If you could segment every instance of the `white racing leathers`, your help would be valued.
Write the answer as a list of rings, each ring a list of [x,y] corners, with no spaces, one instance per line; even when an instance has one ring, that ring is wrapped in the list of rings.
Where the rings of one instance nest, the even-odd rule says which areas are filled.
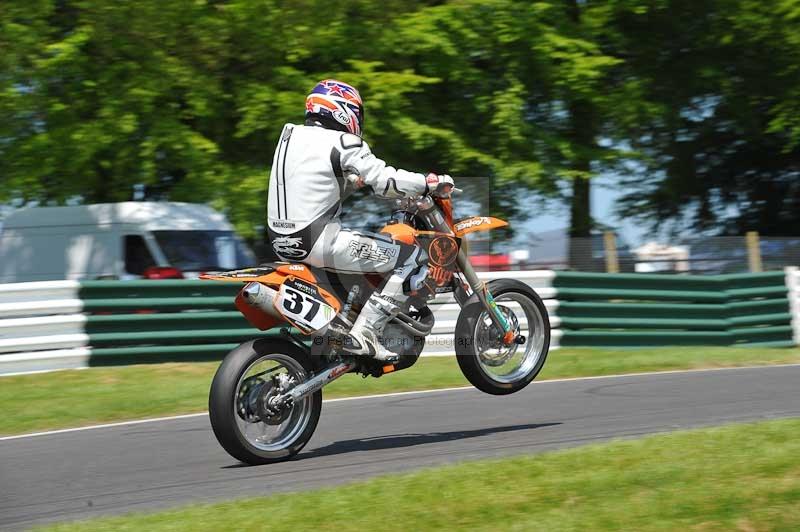
[[[378,273],[393,272],[378,293],[370,298],[352,329],[352,351],[382,359],[394,358],[376,340],[390,316],[397,310],[396,302],[404,301],[403,284],[413,274],[414,285],[421,284],[425,276],[424,258],[418,248],[398,243],[387,236],[343,229],[339,221],[342,201],[359,186],[371,186],[375,194],[388,198],[422,195],[427,189],[425,175],[393,168],[374,155],[367,144],[358,136],[314,126],[286,124],[283,129],[273,162],[268,194],[268,230],[273,250],[281,258],[343,273]]]

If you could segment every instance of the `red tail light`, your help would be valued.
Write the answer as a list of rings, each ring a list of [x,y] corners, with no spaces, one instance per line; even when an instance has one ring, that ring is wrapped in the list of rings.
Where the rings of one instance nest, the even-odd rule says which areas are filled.
[[[146,279],[158,280],[169,279],[183,279],[184,277],[182,272],[178,268],[172,267],[166,267],[154,266],[146,269],[143,273],[142,277]]]

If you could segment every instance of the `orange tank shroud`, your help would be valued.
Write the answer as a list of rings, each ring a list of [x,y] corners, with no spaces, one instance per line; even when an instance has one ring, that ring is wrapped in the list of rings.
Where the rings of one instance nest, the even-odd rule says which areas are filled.
[[[455,236],[460,237],[469,233],[481,231],[485,231],[507,226],[508,222],[497,218],[484,216],[477,216],[464,219],[454,223],[453,225]],[[380,231],[380,233],[388,234],[393,239],[406,244],[413,245],[418,235],[432,233],[427,231],[419,231],[406,224],[399,223],[395,223],[384,226]]]
[[[417,232],[414,228],[406,224],[398,223],[385,225],[380,231],[381,233],[390,235],[392,239],[409,245],[414,245],[415,243]]]

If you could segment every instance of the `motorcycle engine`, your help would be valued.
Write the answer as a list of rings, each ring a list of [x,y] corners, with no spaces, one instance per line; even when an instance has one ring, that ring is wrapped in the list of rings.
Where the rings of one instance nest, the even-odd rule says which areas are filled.
[[[384,329],[381,340],[384,346],[390,351],[400,355],[400,360],[396,365],[396,370],[406,369],[416,362],[425,345],[425,336],[415,335],[407,330],[402,326],[394,322],[390,322]],[[433,315],[427,307],[423,307],[422,311],[411,312],[411,316],[415,319],[427,325],[432,326],[434,319]]]
[[[382,335],[382,344],[391,352],[401,355],[418,355],[424,346],[424,337],[414,336],[399,325],[394,323],[389,323],[385,328]]]

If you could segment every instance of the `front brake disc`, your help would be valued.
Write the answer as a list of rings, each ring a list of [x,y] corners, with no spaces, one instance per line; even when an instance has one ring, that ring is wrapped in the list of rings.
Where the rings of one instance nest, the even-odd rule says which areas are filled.
[[[487,325],[484,321],[478,332],[478,336],[477,340],[481,362],[490,367],[497,367],[501,366],[514,356],[519,344],[513,343],[509,346],[504,345],[500,332],[491,320]],[[519,331],[519,323],[514,312],[506,306],[498,305],[497,308],[499,309],[511,326],[511,330]],[[497,351],[494,353],[489,353],[490,348]]]

